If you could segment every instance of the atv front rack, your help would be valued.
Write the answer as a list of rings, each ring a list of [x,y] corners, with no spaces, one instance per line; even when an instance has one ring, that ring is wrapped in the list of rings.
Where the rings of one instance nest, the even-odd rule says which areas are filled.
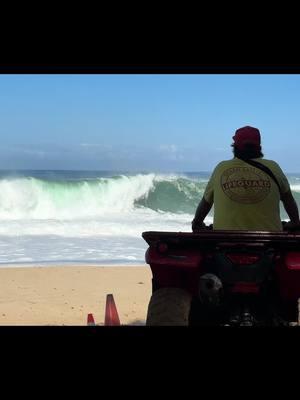
[[[194,248],[209,247],[213,247],[221,243],[232,244],[245,243],[255,245],[264,244],[279,250],[289,250],[300,251],[300,233],[286,232],[249,231],[237,231],[221,230],[215,231],[209,230],[205,230],[202,232],[197,233],[183,232],[171,232],[149,231],[143,232],[142,236],[149,245],[150,247],[155,246],[160,242],[165,243],[170,246]]]

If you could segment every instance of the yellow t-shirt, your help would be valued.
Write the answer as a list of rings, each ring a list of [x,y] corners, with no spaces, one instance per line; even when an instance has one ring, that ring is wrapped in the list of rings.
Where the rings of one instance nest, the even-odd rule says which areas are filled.
[[[219,163],[214,170],[204,193],[204,197],[207,202],[214,205],[214,217],[213,226],[214,230],[249,230],[272,231],[282,231],[282,226],[280,216],[280,195],[278,187],[272,178],[260,169],[256,168],[237,158],[231,160],[225,161]],[[281,190],[281,195],[290,190],[288,180],[279,166],[275,161],[258,158],[259,159],[253,159],[268,167],[273,173],[277,179]]]

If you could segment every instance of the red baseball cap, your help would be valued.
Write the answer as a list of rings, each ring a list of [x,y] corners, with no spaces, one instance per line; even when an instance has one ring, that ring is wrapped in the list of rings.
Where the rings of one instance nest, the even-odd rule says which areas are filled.
[[[254,146],[259,147],[261,142],[260,131],[256,128],[250,126],[246,126],[236,130],[235,135],[232,137],[234,141],[234,144],[237,148],[242,149],[244,148],[244,145],[249,144],[256,145]]]

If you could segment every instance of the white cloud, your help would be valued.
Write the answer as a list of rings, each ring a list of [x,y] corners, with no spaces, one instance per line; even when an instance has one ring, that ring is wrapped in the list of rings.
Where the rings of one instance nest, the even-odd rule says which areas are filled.
[[[110,145],[101,144],[89,143],[80,143],[79,146],[89,148],[97,148],[110,149],[113,147]]]
[[[12,154],[24,155],[27,156],[27,155],[31,157],[44,158],[47,152],[44,150],[38,148],[34,149],[35,148],[29,148],[25,146],[12,146],[10,147],[6,147],[6,151],[7,151]]]
[[[159,151],[163,152],[167,152],[174,153],[178,152],[178,147],[176,145],[172,144],[167,144],[169,145],[160,145],[159,147]]]
[[[178,146],[174,144],[164,144],[159,146],[159,152],[162,153],[165,158],[170,161],[181,161],[185,159],[184,155],[182,153],[180,148],[178,148]]]

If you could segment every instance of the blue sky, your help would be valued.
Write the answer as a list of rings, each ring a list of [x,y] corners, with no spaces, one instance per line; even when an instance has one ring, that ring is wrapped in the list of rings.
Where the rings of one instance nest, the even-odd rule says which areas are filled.
[[[0,75],[0,169],[65,169],[155,171],[211,171],[218,162],[232,157],[231,145],[233,134],[237,128],[250,124],[261,130],[264,157],[277,161],[285,172],[300,172],[300,75],[254,74],[250,75],[238,74],[204,74],[96,75],[67,74],[63,75]]]

